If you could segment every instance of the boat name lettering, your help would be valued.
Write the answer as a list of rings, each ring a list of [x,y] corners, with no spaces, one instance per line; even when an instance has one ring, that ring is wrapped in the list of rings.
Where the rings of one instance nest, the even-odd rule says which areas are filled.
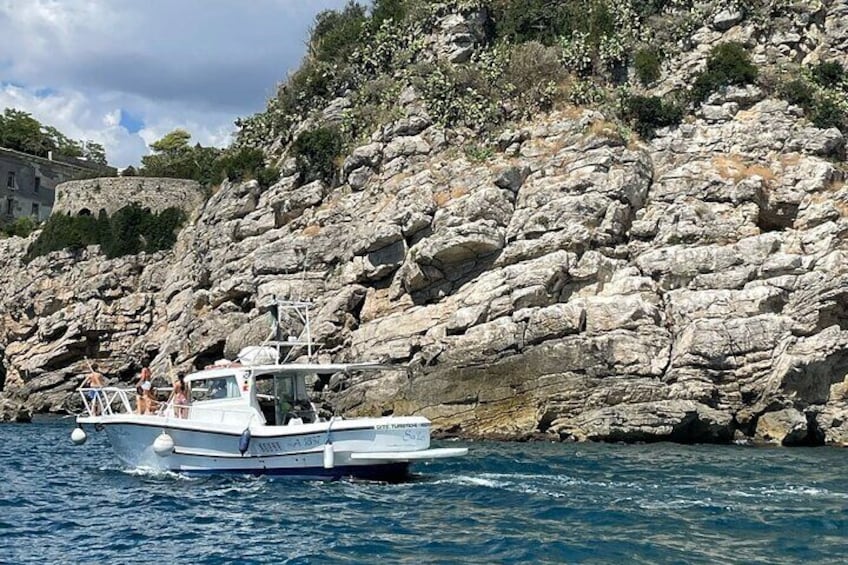
[[[429,428],[429,423],[407,423],[405,424],[378,424],[374,426],[374,429],[380,430],[391,429],[397,429],[420,428]]]
[[[264,454],[275,453],[280,453],[288,451],[312,448],[320,445],[322,442],[321,436],[307,436],[303,437],[298,437],[285,441],[262,441],[257,443],[259,451]]]
[[[427,432],[424,430],[405,430],[403,437],[404,441],[422,441],[426,440],[427,436]]]
[[[262,442],[258,443],[258,447],[261,452],[266,453],[277,452],[282,451],[281,442],[273,441],[271,442]]]

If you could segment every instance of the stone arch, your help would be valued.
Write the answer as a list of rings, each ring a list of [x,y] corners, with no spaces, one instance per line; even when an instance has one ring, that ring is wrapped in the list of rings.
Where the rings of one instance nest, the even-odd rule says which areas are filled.
[[[92,216],[92,213],[90,209],[86,208],[81,208],[78,213],[78,216]]]

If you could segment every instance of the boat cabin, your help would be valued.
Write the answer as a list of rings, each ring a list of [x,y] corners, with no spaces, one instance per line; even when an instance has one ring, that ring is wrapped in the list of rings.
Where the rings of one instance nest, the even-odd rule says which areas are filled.
[[[251,418],[270,426],[279,426],[318,422],[318,414],[307,393],[306,380],[307,371],[288,368],[277,365],[256,367],[231,367],[201,371],[187,376],[185,382],[190,392],[191,404],[188,416],[190,420],[211,421],[226,423],[237,423]]]

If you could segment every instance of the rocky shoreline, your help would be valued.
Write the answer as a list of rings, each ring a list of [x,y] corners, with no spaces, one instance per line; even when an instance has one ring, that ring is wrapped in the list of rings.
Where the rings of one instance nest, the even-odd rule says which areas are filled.
[[[412,90],[401,94],[403,117],[380,130],[344,160],[340,187],[316,181],[302,186],[290,160],[281,164],[282,180],[265,190],[257,182],[224,183],[181,234],[174,251],[107,260],[94,248],[21,262],[28,242],[15,238],[0,241],[0,284],[7,290],[0,304],[1,414],[14,420],[17,402],[33,413],[71,411],[86,356],[101,358],[114,382],[128,382],[145,363],[161,374],[170,362],[184,371],[232,353],[267,332],[262,314],[275,295],[316,301],[314,327],[325,358],[340,361],[371,359],[409,366],[409,371],[315,382],[316,392],[328,409],[347,414],[421,414],[431,419],[438,434],[455,437],[595,441],[751,442],[788,445],[848,444],[848,204],[844,136],[839,130],[814,128],[797,108],[751,85],[728,88],[710,98],[692,119],[645,142],[629,135],[597,111],[568,107],[502,133],[493,154],[479,160],[455,150],[471,132],[447,131],[432,120]],[[724,30],[701,30],[701,46],[678,61],[682,74],[716,41],[753,37],[744,22]],[[848,47],[843,7],[836,5],[824,17],[822,46]],[[784,44],[774,37],[760,42],[756,53],[764,56]]]

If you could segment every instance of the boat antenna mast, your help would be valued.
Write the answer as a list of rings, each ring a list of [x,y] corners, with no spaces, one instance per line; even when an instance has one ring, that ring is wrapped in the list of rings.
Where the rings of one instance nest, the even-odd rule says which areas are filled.
[[[268,343],[276,348],[278,362],[289,362],[293,356],[293,352],[299,348],[306,348],[307,362],[312,362],[315,348],[312,340],[310,312],[312,303],[300,300],[285,300],[278,298],[275,294],[271,308],[273,341]],[[303,328],[298,336],[292,335],[285,331],[286,327],[290,327],[295,323],[299,323]],[[286,357],[282,356],[283,349],[287,349]]]

